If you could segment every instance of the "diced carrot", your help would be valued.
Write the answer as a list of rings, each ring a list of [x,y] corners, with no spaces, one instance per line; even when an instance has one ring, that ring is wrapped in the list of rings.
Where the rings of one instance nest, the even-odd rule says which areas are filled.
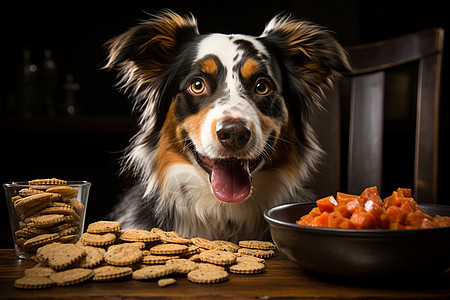
[[[317,205],[318,206],[321,213],[326,212],[333,212],[334,208],[337,204],[337,202],[333,196],[327,196],[329,197],[325,197],[316,201]]]
[[[314,217],[321,215],[321,213],[318,207],[314,207],[310,212],[311,213],[308,213]]]
[[[376,186],[371,187],[367,188],[361,193],[360,197],[362,198],[369,199],[370,196],[379,196],[379,194]]]
[[[411,189],[399,188],[388,197],[383,200],[380,197],[376,187],[368,187],[359,196],[337,192],[336,200],[333,196],[331,196],[316,200],[317,206],[312,209],[309,214],[304,215],[296,223],[302,225],[351,229],[411,229],[450,226],[450,217],[432,217],[424,213],[418,204],[411,196]]]
[[[390,224],[390,228],[388,229],[392,229],[396,230],[401,229],[405,229],[405,226],[401,224],[394,222]]]
[[[359,197],[358,195],[347,194],[345,193],[337,192],[337,196],[336,199],[339,204],[345,204],[350,201],[356,199],[360,198]]]
[[[390,220],[389,215],[385,212],[381,214],[378,221],[378,227],[381,229],[389,229],[390,227]]]
[[[300,220],[296,221],[296,224],[301,225],[311,225],[309,224],[313,221],[314,217],[310,214],[307,214],[307,215],[302,216]]]
[[[413,227],[414,228],[420,228],[421,224],[422,225],[424,218],[423,213],[416,211],[409,214],[408,215],[406,219],[406,224]]]
[[[328,220],[329,214],[328,212],[324,212],[319,216],[315,217],[315,219],[311,222],[310,226],[317,227],[328,227]]]
[[[383,205],[385,209],[389,208],[392,204],[391,197],[389,196],[390,197],[386,197],[383,201]]]
[[[350,219],[350,221],[354,224],[357,229],[375,229],[376,227],[375,221],[372,216],[365,212],[355,212]]]
[[[359,206],[361,206],[360,201],[359,203],[358,199],[354,199],[354,200],[349,201],[346,205],[347,210],[352,214],[354,213]]]
[[[396,223],[405,224],[406,219],[408,215],[407,213],[403,211],[400,207],[396,206],[390,206],[387,211],[391,222]]]
[[[405,198],[402,193],[401,193],[394,191],[391,196],[391,201],[392,205],[394,205],[399,207],[404,203],[402,202],[407,201],[408,198]]]
[[[419,206],[415,203],[415,201],[410,198],[409,199],[411,200],[408,200],[404,201],[400,208],[404,211],[408,213],[410,213],[414,211],[419,210],[421,211]]]
[[[344,229],[356,229],[355,225],[349,220],[350,219],[345,218],[339,223],[339,228]]]
[[[397,192],[402,194],[405,197],[411,197],[411,189],[405,188],[397,188],[396,192],[397,190]]]
[[[422,222],[421,226],[419,227],[422,228],[433,228],[434,226],[433,227],[433,222],[428,219],[424,219]]]
[[[343,217],[348,218],[352,217],[351,216],[351,213],[348,211],[347,206],[348,205],[342,204],[338,204],[334,209],[335,212]]]
[[[342,228],[342,227],[347,228],[350,226],[348,225],[349,219],[344,217],[340,214],[336,212],[333,212],[329,214],[328,221],[328,227],[333,228]],[[342,226],[341,225],[341,223],[345,223]]]

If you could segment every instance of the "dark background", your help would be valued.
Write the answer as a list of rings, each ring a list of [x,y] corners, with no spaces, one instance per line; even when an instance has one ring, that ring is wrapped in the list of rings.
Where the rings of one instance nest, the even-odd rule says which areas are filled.
[[[0,10],[1,33],[0,40],[0,109],[1,155],[0,180],[4,182],[49,177],[92,181],[92,185],[86,223],[101,219],[131,182],[127,178],[119,176],[119,159],[130,138],[135,132],[135,116],[131,115],[131,102],[113,87],[116,73],[101,70],[106,58],[104,43],[139,22],[160,9],[167,8],[182,14],[190,12],[197,17],[201,33],[217,32],[230,33],[261,34],[266,23],[277,13],[287,12],[298,18],[304,18],[322,25],[335,32],[338,40],[345,46],[381,40],[433,27],[442,27],[449,33],[449,19],[443,1],[412,2],[408,1],[309,0],[305,1],[167,1],[108,1],[35,3],[5,3]],[[54,114],[50,116],[41,99],[37,98],[29,113],[24,115],[23,104],[20,100],[24,49],[29,49],[32,63],[37,66],[38,87],[36,95],[42,94],[42,64],[45,49],[50,49],[57,68],[55,95],[53,104]],[[441,204],[450,204],[445,188],[450,176],[447,171],[450,165],[447,155],[450,150],[448,141],[450,125],[449,93],[446,88],[449,84],[449,37],[445,43],[440,115],[439,200]],[[79,90],[74,92],[76,103],[76,116],[69,117],[64,109],[68,91],[64,87],[67,74],[72,74],[75,82],[79,85]],[[5,200],[2,193],[1,205],[0,246],[5,247],[11,246],[11,236]]]

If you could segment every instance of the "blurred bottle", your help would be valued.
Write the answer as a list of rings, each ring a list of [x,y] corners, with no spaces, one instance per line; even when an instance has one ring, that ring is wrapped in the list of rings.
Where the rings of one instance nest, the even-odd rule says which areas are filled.
[[[42,64],[42,70],[41,74],[43,82],[41,87],[43,88],[42,94],[43,96],[43,105],[41,109],[43,110],[43,114],[52,117],[56,115],[56,101],[58,86],[57,67],[55,62],[53,59],[51,50],[47,48],[44,52],[44,58]]]
[[[79,90],[80,89],[80,85],[74,81],[74,76],[71,74],[67,74],[66,77],[66,83],[64,84],[64,88],[66,92],[65,106],[65,110],[68,115],[70,116],[74,116],[77,112],[77,108],[75,98],[75,92]]]
[[[31,52],[29,48],[25,48],[23,52],[23,59],[21,77],[21,81],[19,87],[19,115],[26,117],[31,117],[35,110],[37,99],[37,71],[38,69],[36,65],[32,63],[31,56]]]

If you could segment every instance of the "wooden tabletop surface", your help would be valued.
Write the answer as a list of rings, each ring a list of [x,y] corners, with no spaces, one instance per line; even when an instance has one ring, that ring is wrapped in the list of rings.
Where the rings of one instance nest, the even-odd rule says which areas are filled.
[[[178,277],[175,285],[162,288],[158,287],[156,281],[140,281],[130,280],[114,282],[89,282],[67,287],[56,287],[38,290],[20,290],[13,287],[14,280],[23,276],[24,270],[34,265],[34,261],[17,259],[12,249],[0,249],[0,299],[84,299],[88,298],[103,299],[162,299],[216,298],[241,299],[271,299],[275,298],[322,299],[439,299],[450,298],[450,270],[431,280],[407,283],[400,286],[387,282],[385,286],[369,286],[362,284],[329,281],[311,275],[296,266],[281,254],[277,253],[274,258],[267,260],[265,273],[256,275],[241,275],[231,274],[226,282],[215,284],[197,284],[189,282],[185,277]]]

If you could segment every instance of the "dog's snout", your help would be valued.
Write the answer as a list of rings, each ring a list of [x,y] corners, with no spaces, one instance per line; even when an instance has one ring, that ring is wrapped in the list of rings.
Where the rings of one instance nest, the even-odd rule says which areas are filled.
[[[222,145],[227,148],[234,152],[238,151],[246,145],[250,139],[251,135],[250,127],[247,121],[240,119],[226,119],[219,121],[216,125],[216,133],[219,140]]]

